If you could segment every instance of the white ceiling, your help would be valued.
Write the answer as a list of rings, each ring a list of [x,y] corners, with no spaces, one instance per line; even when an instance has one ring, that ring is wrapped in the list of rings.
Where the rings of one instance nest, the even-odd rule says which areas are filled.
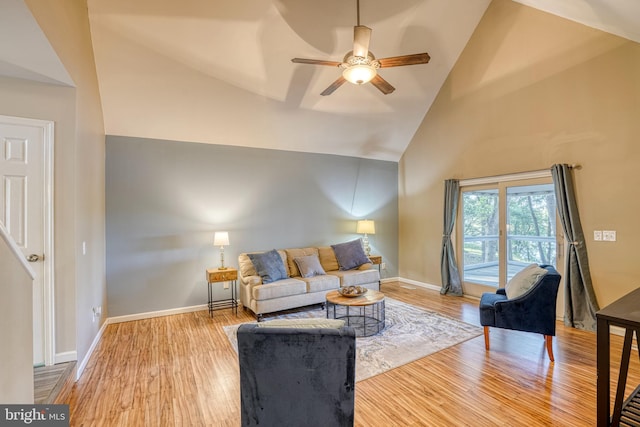
[[[384,95],[371,85],[357,86],[346,83],[327,98],[318,95],[341,74],[338,68],[290,63],[293,56],[339,61],[352,48],[352,31],[356,21],[355,0],[302,1],[298,0],[88,0],[90,22],[107,134],[355,156],[394,161],[399,160],[491,0],[406,0],[397,3],[386,0],[361,0],[361,23],[373,29],[370,49],[380,58],[428,51],[432,58],[429,64],[382,69],[379,73],[397,89],[392,94]],[[0,19],[0,74],[59,84],[73,83],[21,0],[2,0]],[[640,0],[513,0],[639,42],[640,42]]]

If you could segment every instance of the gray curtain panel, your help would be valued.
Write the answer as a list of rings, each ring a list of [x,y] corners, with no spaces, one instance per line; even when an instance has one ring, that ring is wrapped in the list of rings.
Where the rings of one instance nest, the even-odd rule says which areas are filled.
[[[593,288],[589,268],[586,245],[577,207],[570,167],[565,164],[555,164],[551,169],[554,185],[558,212],[566,238],[570,244],[566,255],[564,276],[565,282],[565,324],[579,329],[596,331],[596,318],[595,314],[599,309]]]
[[[457,265],[454,248],[451,237],[457,214],[458,201],[459,195],[459,180],[450,179],[445,181],[444,208],[444,225],[442,241],[441,268],[442,287],[440,293],[460,296],[463,294],[460,277]]]

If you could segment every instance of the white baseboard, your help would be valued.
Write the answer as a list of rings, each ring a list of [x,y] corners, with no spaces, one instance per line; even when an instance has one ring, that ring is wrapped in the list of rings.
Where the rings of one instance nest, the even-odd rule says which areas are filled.
[[[208,310],[207,304],[203,304],[201,305],[163,310],[150,312],[140,313],[130,315],[126,315],[108,318],[105,323],[111,324],[146,319],[171,315],[187,313],[197,311]]]
[[[73,361],[77,361],[77,352],[75,351],[67,351],[69,352],[57,353],[55,354],[54,359],[54,364],[65,363]]]
[[[399,278],[395,278],[392,280],[412,285],[428,289],[438,291],[438,293],[441,289],[441,286],[418,281],[415,280],[398,277]]]
[[[108,323],[107,319],[102,325],[94,339],[85,356],[81,363],[77,366],[76,375],[76,380],[77,382],[80,378],[89,360],[101,338],[105,330]]]

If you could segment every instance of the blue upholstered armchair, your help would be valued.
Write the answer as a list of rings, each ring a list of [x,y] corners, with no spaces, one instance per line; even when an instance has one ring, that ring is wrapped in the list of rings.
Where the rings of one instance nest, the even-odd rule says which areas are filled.
[[[324,319],[319,322],[334,322],[330,324],[313,324],[309,327],[300,326],[306,321],[296,319],[290,321],[276,320],[253,324],[242,324],[237,332],[241,393],[241,426],[283,427],[287,426],[324,427],[328,426],[352,427],[354,423],[355,385],[355,355],[356,351],[355,330],[338,320]]]
[[[480,323],[484,328],[485,348],[489,351],[489,327],[495,327],[544,334],[547,352],[550,360],[554,361],[552,345],[552,338],[555,334],[556,318],[556,301],[559,284],[561,277],[552,265],[540,265],[540,267],[546,269],[547,273],[541,277],[526,291],[521,295],[508,299],[505,289],[498,289],[496,293],[484,293],[481,298],[480,305]]]

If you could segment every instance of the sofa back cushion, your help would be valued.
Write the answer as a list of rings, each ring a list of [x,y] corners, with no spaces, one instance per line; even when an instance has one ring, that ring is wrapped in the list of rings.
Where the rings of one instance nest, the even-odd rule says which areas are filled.
[[[318,255],[318,249],[313,247],[306,248],[299,248],[285,249],[286,256],[289,272],[290,277],[302,276],[302,275],[294,259],[297,258],[312,255]]]
[[[324,246],[322,247],[318,247],[318,253],[321,265],[325,271],[335,271],[339,270],[339,265],[334,251],[332,247],[328,246]]]
[[[254,268],[253,264],[246,253],[241,253],[238,258],[239,270],[241,277],[257,276],[257,273]]]

